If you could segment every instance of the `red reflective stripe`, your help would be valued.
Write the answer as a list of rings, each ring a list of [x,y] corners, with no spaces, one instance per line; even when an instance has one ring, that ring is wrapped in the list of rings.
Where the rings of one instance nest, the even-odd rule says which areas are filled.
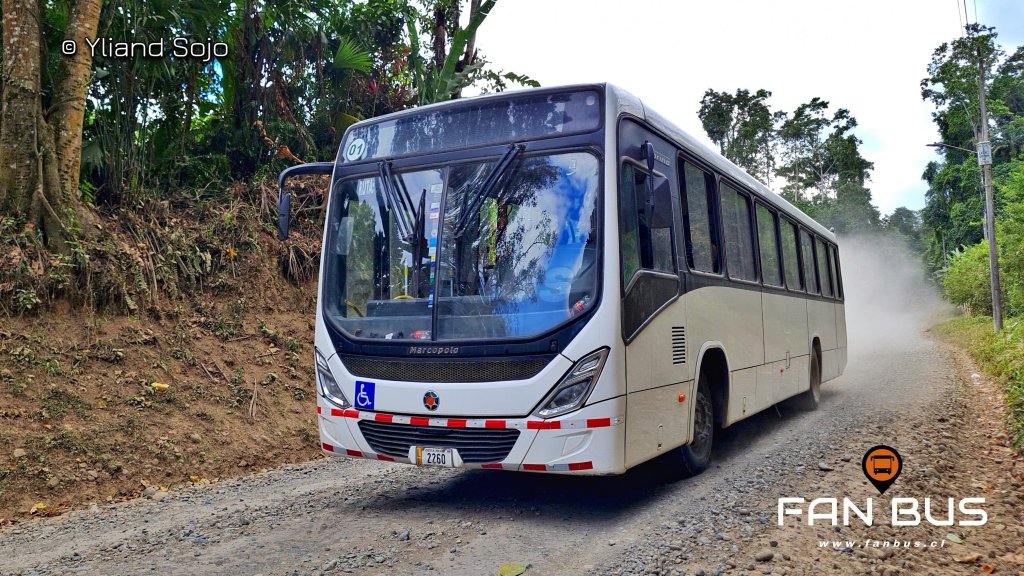
[[[574,471],[585,470],[589,470],[593,468],[593,464],[590,460],[586,462],[570,463],[568,465],[569,470]]]
[[[423,426],[429,426],[429,418],[415,417],[410,417],[410,424],[414,425]]]
[[[599,418],[597,419],[589,419],[586,421],[588,429],[589,428],[606,427],[611,425],[611,418]]]
[[[534,429],[543,430],[548,428],[548,421],[537,421],[531,420],[526,422],[527,429]]]
[[[351,418],[359,418],[359,411],[352,409],[347,409],[340,414],[336,414],[338,415]],[[336,410],[332,409],[332,415],[334,415],[335,411]]]
[[[395,458],[385,455],[377,455],[377,458],[384,461],[395,462]]]
[[[500,428],[502,429],[506,427],[505,420],[485,420],[485,428]]]
[[[349,456],[357,457],[361,457],[364,455],[359,451],[354,450],[350,449],[347,449],[346,452]]]
[[[374,419],[375,421],[386,422],[392,422],[394,416],[388,414],[377,413],[379,414],[375,414]]]
[[[463,419],[449,419],[447,422],[448,427],[452,427],[465,428],[467,425],[467,421]]]
[[[546,422],[547,426],[547,429],[561,429],[561,422],[559,421],[548,421]]]
[[[345,416],[345,411],[340,409],[332,408],[330,410],[330,415],[338,417]]]
[[[321,414],[322,412],[322,408],[319,406],[317,406],[317,414]]]
[[[530,471],[546,471],[546,465],[542,464],[523,464],[522,466],[523,470]]]
[[[490,463],[488,464],[483,464],[482,463],[481,468],[488,469],[502,469],[503,465],[500,463]]]
[[[322,443],[322,447],[325,451],[334,452],[334,447],[331,445],[326,443]]]

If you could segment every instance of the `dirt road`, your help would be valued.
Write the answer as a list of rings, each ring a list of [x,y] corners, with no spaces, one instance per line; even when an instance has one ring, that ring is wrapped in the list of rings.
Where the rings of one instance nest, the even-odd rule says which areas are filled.
[[[824,386],[820,411],[770,410],[729,429],[716,445],[713,467],[697,478],[668,481],[655,463],[616,478],[580,478],[484,471],[424,469],[364,460],[320,460],[219,483],[4,528],[0,535],[0,574],[420,574],[491,575],[506,561],[530,565],[526,574],[878,573],[978,573],[986,566],[1015,575],[1024,563],[1024,464],[1015,463],[1000,432],[998,394],[951,350],[927,337],[918,324],[889,310],[874,318],[863,309],[851,314],[851,358],[846,375]],[[859,503],[873,496],[885,511],[892,497],[985,497],[989,523],[980,527],[889,527],[887,520],[870,527],[807,526],[792,518],[783,528],[776,525],[778,498],[784,496],[849,498]],[[907,470],[882,498],[860,473],[860,460],[866,449],[882,442],[900,450]],[[869,539],[944,541],[940,549],[878,551],[859,543]],[[824,539],[851,540],[851,546],[819,547]],[[851,283],[850,300],[869,297]],[[874,333],[858,333],[858,324],[874,326]]]
[[[860,455],[877,442],[897,446],[907,462],[906,484],[924,468],[940,470],[950,462],[929,452],[945,439],[921,428],[944,416],[951,427],[970,414],[972,404],[949,352],[926,338],[916,338],[901,349],[871,355],[872,361],[852,362],[847,374],[823,389],[823,408],[815,412],[769,411],[731,429],[715,451],[716,466],[699,477],[672,483],[650,465],[619,478],[575,478],[495,472],[422,469],[361,460],[319,461],[254,475],[241,480],[179,491],[159,500],[145,499],[10,527],[0,533],[0,571],[5,573],[200,574],[418,573],[491,574],[504,562],[530,564],[528,574],[631,573],[674,573],[753,568],[758,544],[771,549],[767,539],[782,543],[777,559],[755,569],[798,572],[808,558],[842,554],[818,551],[814,542],[786,541],[793,530],[776,527],[777,496],[843,496],[861,500],[872,491],[859,475]],[[990,512],[990,525],[976,530],[980,538],[1023,541],[1019,514]],[[1020,504],[1020,489],[1006,492],[1006,505]],[[944,553],[948,569],[959,568],[953,552]],[[939,491],[914,496],[968,496]],[[974,422],[965,432],[989,435]],[[998,555],[1014,552],[1012,542],[1005,542]],[[901,561],[923,561],[910,550]],[[787,569],[783,553],[794,561]],[[934,530],[940,540],[947,530]]]

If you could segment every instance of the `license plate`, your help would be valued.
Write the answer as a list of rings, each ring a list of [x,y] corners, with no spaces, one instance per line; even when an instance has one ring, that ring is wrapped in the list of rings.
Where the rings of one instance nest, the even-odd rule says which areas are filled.
[[[453,448],[425,447],[414,447],[415,453],[415,465],[422,466],[456,467],[460,464],[457,451]]]

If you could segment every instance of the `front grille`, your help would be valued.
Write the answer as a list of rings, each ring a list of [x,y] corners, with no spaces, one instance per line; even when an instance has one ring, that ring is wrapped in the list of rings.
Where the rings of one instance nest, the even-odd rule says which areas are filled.
[[[411,446],[418,446],[456,448],[464,463],[491,463],[503,461],[512,449],[521,432],[517,429],[457,428],[446,428],[410,425],[361,420],[358,425],[367,442],[375,452],[396,457],[407,457]]]
[[[414,360],[361,357],[355,356],[341,356],[342,363],[351,374],[361,377],[388,380],[411,381],[429,383],[452,382],[486,382],[520,380],[531,378],[541,371],[549,362],[549,358],[535,357],[514,359],[465,361],[461,360],[419,359]]]

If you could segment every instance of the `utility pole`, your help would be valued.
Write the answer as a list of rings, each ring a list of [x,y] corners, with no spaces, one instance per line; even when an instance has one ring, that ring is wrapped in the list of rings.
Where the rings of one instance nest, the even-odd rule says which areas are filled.
[[[986,208],[985,223],[989,246],[990,277],[992,296],[992,303],[993,325],[996,332],[1002,330],[1002,312],[1000,283],[998,265],[998,252],[995,229],[994,216],[995,212],[991,170],[992,164],[992,155],[988,132],[988,120],[985,96],[985,62],[981,46],[978,45],[980,114],[980,139],[977,143],[977,152],[979,165],[982,171],[985,194],[985,202]]]

